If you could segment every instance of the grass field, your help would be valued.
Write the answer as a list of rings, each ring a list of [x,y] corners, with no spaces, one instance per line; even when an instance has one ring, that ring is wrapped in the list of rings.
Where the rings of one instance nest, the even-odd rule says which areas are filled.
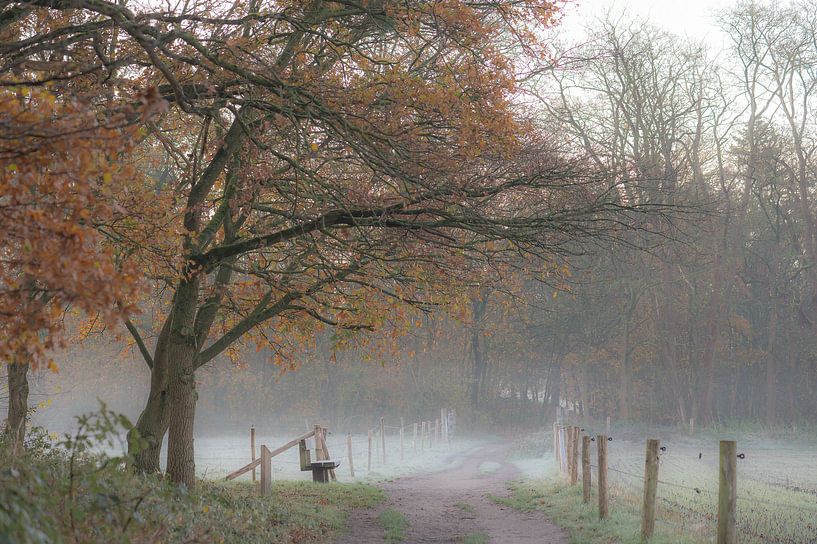
[[[738,461],[737,526],[741,543],[817,543],[817,457],[814,453],[815,445],[809,437],[770,438],[767,434],[750,432],[707,431],[695,438],[673,429],[628,429],[613,430],[614,441],[608,443],[611,518],[602,524],[597,521],[595,486],[597,480],[595,447],[592,452],[594,495],[590,505],[582,505],[580,486],[566,486],[549,452],[550,461],[542,468],[542,462],[519,461],[520,466],[537,479],[516,485],[513,491],[512,507],[542,509],[556,522],[570,529],[576,542],[637,542],[640,525],[645,441],[647,437],[659,438],[667,449],[661,454],[659,474],[656,542],[713,542],[717,523],[718,437],[738,440],[738,451],[746,457]],[[550,438],[542,436],[541,447],[550,447]]]
[[[386,463],[382,461],[381,443],[378,436],[373,440],[372,469],[368,471],[368,441],[366,435],[353,435],[353,458],[355,473],[354,480],[350,476],[346,437],[342,434],[330,434],[327,440],[330,457],[340,461],[341,465],[336,471],[338,481],[346,482],[357,481],[381,481],[409,474],[440,468],[448,457],[455,453],[466,451],[481,444],[484,440],[460,437],[448,444],[435,444],[432,448],[415,446],[410,436],[405,437],[402,461],[400,453],[399,434],[392,432],[387,434]],[[218,480],[251,461],[251,450],[248,432],[247,436],[204,436],[196,438],[196,467],[198,476],[203,479]],[[273,476],[274,480],[311,480],[311,472],[300,472],[298,448],[294,447],[272,459]],[[291,440],[291,435],[258,435],[257,449],[262,443],[272,449]],[[243,481],[251,480],[251,472],[239,477]],[[112,453],[121,455],[121,449]],[[314,445],[309,445],[314,455]]]

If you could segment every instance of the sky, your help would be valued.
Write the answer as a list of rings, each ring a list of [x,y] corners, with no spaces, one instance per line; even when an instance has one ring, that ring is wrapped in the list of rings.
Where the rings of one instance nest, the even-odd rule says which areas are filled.
[[[676,34],[704,41],[714,49],[720,49],[724,41],[718,29],[713,16],[715,11],[734,5],[737,0],[575,0],[566,11],[561,25],[572,34],[579,31],[582,25],[596,17],[601,17],[610,9],[615,15],[624,11],[631,15],[647,19],[656,25]]]

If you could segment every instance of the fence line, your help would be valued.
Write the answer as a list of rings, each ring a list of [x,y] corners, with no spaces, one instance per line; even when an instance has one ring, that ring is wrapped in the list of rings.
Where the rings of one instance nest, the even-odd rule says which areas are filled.
[[[250,427],[250,463],[227,475],[226,479],[232,479],[252,471],[254,482],[256,469],[262,467],[261,490],[262,494],[268,493],[274,467],[282,465],[299,466],[301,471],[310,470],[314,472],[319,465],[311,463],[308,444],[313,441],[315,448],[315,461],[330,461],[330,451],[346,452],[336,456],[333,466],[338,466],[344,458],[349,465],[349,472],[351,479],[356,477],[355,465],[362,467],[361,459],[366,459],[366,473],[373,469],[375,459],[379,458],[380,466],[386,466],[396,458],[403,464],[405,455],[404,435],[406,426],[402,417],[399,426],[387,425],[384,417],[380,417],[375,426],[366,430],[368,437],[363,440],[355,440],[350,433],[338,434],[336,439],[324,426],[316,425],[310,430],[309,423],[306,419],[307,433],[289,441],[281,447],[271,450],[264,444],[257,445],[255,425]],[[426,449],[425,441],[429,450],[444,445],[450,446],[450,439],[456,424],[456,410],[443,408],[438,412],[441,418],[434,420],[421,420],[407,424],[413,428],[413,448],[416,453],[418,423],[422,423],[420,442],[421,451]],[[300,458],[297,462],[274,457],[292,448],[299,444]],[[389,440],[389,430],[397,432],[397,441]],[[328,468],[331,479],[335,480],[334,469]],[[375,449],[380,450],[379,455],[375,455]],[[393,458],[391,452],[398,452]]]
[[[684,480],[680,482],[659,475],[659,471],[679,472],[690,469],[684,465],[687,454],[671,453],[656,440],[648,440],[645,473],[640,475],[630,467],[646,459],[635,455],[616,455],[613,442],[612,455],[607,454],[607,441],[613,439],[601,434],[593,438],[582,428],[556,423],[552,426],[553,454],[560,471],[571,485],[577,484],[576,439],[577,433],[582,434],[582,497],[585,504],[590,502],[587,486],[595,482],[607,484],[608,472],[617,475],[618,482],[609,482],[625,494],[620,496],[631,507],[637,501],[635,488],[643,488],[642,519],[642,540],[648,540],[652,535],[656,520],[654,513],[656,501],[668,507],[672,513],[708,524],[716,523],[717,544],[735,544],[739,534],[764,536],[764,532],[757,529],[760,525],[756,517],[741,519],[737,515],[747,516],[746,508],[757,505],[794,513],[790,519],[811,522],[807,517],[817,515],[817,506],[795,504],[784,500],[774,500],[757,493],[758,486],[767,486],[774,495],[774,489],[783,487],[788,491],[809,496],[817,493],[803,486],[792,487],[791,479],[772,476],[768,479],[786,482],[786,486],[745,476],[738,480],[738,461],[747,458],[743,453],[737,453],[737,445],[735,441],[721,440],[719,453],[708,450],[704,474],[711,474],[706,483],[698,485]],[[600,463],[587,463],[587,447],[596,440]],[[599,489],[599,515],[602,519],[607,516],[608,502],[606,488],[603,494]],[[670,519],[660,519],[659,522],[682,527],[687,526]],[[745,482],[750,489],[738,492],[738,482]],[[711,459],[718,459],[720,468],[711,465]],[[610,466],[608,458],[623,460]],[[692,501],[692,505],[682,504],[677,500]],[[600,470],[602,451],[604,456],[604,467]],[[798,458],[815,458],[802,453]],[[698,452],[697,458],[701,460],[702,452]],[[657,493],[657,489],[665,490],[663,494]],[[598,447],[602,440],[605,448]],[[765,531],[774,531],[772,526]]]

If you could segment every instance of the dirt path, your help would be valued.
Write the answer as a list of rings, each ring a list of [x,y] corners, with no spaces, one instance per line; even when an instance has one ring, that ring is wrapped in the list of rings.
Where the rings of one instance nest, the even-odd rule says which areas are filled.
[[[488,498],[488,494],[507,496],[507,482],[520,476],[515,466],[506,462],[507,446],[491,444],[455,459],[455,464],[444,471],[403,478],[380,485],[390,498],[379,509],[357,510],[350,514],[348,533],[339,539],[337,544],[366,544],[383,542],[383,530],[376,519],[384,509],[394,509],[405,515],[410,523],[406,543],[458,543],[468,534],[483,533],[489,536],[489,542],[507,544],[535,543],[542,544],[567,544],[569,538],[563,531],[546,520],[541,512],[523,513],[495,503]]]

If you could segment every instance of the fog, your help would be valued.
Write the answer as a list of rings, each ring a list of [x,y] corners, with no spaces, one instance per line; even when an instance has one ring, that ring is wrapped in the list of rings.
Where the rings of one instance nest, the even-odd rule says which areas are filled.
[[[244,498],[271,495],[268,462],[280,497],[307,499],[314,534],[378,543],[389,529],[379,516],[404,508],[417,527],[393,541],[427,542],[443,534],[457,542],[531,542],[534,534],[562,543],[648,540],[656,529],[663,542],[779,542],[815,542],[817,477],[817,188],[817,6],[816,2],[587,2],[564,6],[493,3],[390,3],[272,3],[260,13],[257,2],[195,2],[160,14],[98,0],[61,21],[0,7],[0,29],[26,19],[0,57],[9,72],[29,83],[9,83],[8,111],[42,101],[43,126],[54,128],[61,104],[93,120],[91,136],[67,122],[65,150],[43,151],[41,125],[25,126],[22,151],[1,151],[0,208],[31,209],[0,228],[23,224],[0,251],[0,315],[2,378],[0,409],[7,415],[8,480],[17,479],[17,458],[69,467],[65,496],[75,499],[74,461],[116,470],[110,482],[162,473],[166,480],[137,480],[164,493],[195,490]],[[84,49],[93,57],[77,76],[75,63],[41,80],[39,72]],[[72,172],[65,196],[29,181]],[[356,498],[327,520],[323,509],[359,492],[381,497],[366,507]],[[40,199],[7,206],[27,178]],[[133,541],[183,534],[158,522]],[[73,509],[53,523],[79,543]],[[92,475],[83,496],[113,497]],[[116,428],[90,429],[86,414],[96,414]],[[90,141],[122,143],[104,151],[83,148]],[[96,458],[76,444],[103,436],[92,449]],[[222,481],[244,466],[237,488]],[[315,479],[316,486],[286,487],[288,481]],[[375,486],[317,486],[327,480]],[[251,507],[266,521],[268,502]],[[34,95],[41,85],[64,95]],[[608,497],[616,523],[605,522]],[[83,193],[83,178],[99,182]]]

